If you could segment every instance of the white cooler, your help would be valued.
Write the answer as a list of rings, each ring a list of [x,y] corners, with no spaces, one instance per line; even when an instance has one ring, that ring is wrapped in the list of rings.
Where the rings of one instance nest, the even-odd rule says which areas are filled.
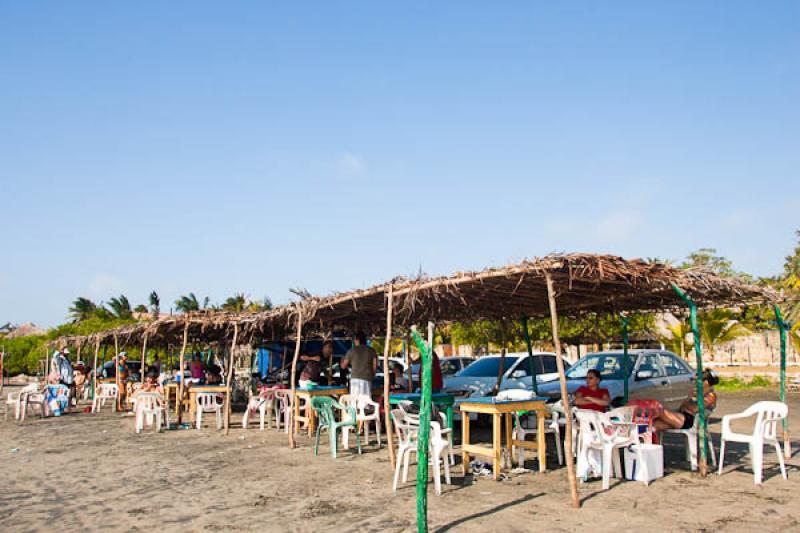
[[[630,480],[642,481],[648,483],[658,478],[663,477],[663,447],[660,445],[639,443],[641,444],[629,447],[624,449],[624,466],[626,478]],[[646,465],[647,478],[645,479],[644,470],[639,463],[638,455],[635,448],[641,448],[642,457]]]

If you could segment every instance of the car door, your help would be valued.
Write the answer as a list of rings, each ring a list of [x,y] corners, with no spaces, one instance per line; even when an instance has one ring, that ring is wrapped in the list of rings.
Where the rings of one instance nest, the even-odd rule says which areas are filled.
[[[633,375],[634,377],[630,392],[630,399],[652,399],[664,403],[669,394],[669,389],[670,385],[669,380],[662,366],[657,352],[642,354],[639,359],[638,364]],[[650,372],[649,378],[642,378],[637,377],[643,372]]]
[[[694,375],[691,369],[684,361],[674,354],[667,352],[661,352],[659,356],[660,361],[665,370],[670,383],[669,392],[664,402],[663,402],[667,408],[675,410],[680,406],[681,402],[689,396],[695,386]]]

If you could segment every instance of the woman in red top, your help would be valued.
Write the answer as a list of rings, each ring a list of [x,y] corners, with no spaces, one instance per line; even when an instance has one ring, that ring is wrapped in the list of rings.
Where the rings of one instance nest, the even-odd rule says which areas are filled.
[[[578,388],[575,395],[574,403],[578,408],[595,410],[601,412],[605,412],[610,402],[610,398],[608,389],[599,387],[601,376],[600,372],[595,369],[590,369],[587,373],[586,378],[587,384]]]

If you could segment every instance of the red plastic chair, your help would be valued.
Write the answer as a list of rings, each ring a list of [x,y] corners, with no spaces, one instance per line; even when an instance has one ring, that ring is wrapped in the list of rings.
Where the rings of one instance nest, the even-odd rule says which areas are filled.
[[[640,427],[647,424],[647,430],[639,437],[646,443],[658,444],[658,439],[653,427],[653,421],[663,413],[663,406],[659,401],[655,400],[641,399],[643,400],[630,400],[627,405],[635,408],[633,414],[632,422]]]

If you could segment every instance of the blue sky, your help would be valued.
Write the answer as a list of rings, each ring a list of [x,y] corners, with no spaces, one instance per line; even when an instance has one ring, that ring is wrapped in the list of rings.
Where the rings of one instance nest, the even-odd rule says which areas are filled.
[[[795,242],[800,192],[800,2],[618,2],[418,3],[348,2],[289,3],[193,2],[0,2],[0,225],[3,229],[0,268],[0,321],[59,324],[75,296],[104,300],[121,292],[138,304],[155,288],[165,307],[189,290],[218,302],[235,292],[287,302],[291,286],[321,293],[367,286],[398,275],[440,274],[495,265],[557,251],[608,252],[625,256],[679,259],[698,247],[715,247],[739,269],[759,275],[777,274]]]

